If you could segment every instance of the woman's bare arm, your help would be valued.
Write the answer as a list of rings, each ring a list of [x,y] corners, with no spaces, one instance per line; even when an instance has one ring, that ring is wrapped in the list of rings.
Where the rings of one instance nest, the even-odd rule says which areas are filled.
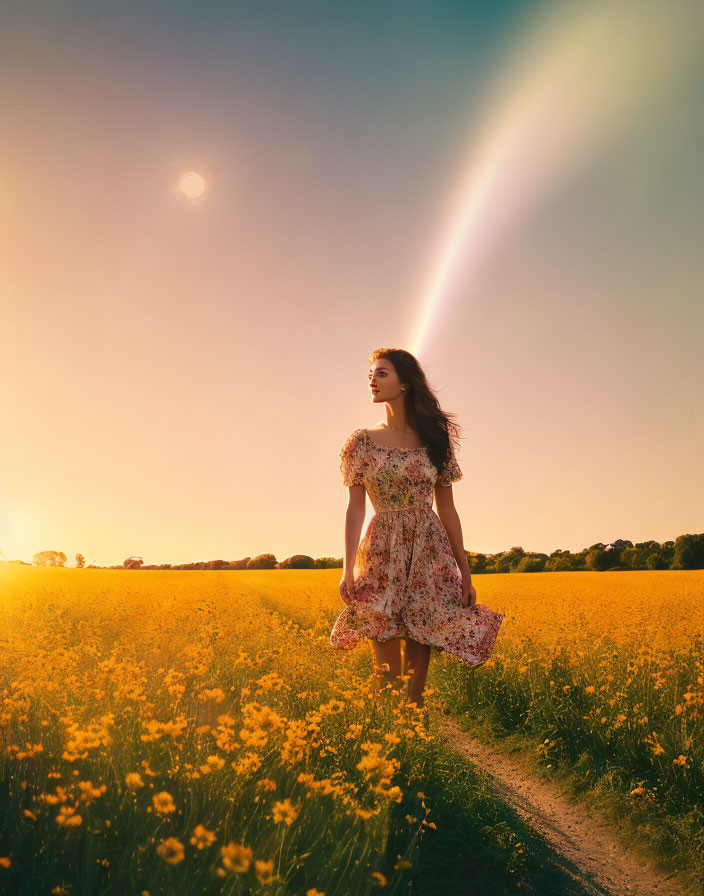
[[[471,582],[471,574],[463,543],[463,536],[460,519],[454,504],[452,485],[445,486],[437,485],[434,489],[437,513],[447,533],[450,545],[458,566],[464,576],[469,576]]]
[[[356,555],[360,540],[362,528],[366,512],[366,490],[364,485],[358,484],[349,487],[349,494],[345,522],[345,551],[343,577],[351,582]]]

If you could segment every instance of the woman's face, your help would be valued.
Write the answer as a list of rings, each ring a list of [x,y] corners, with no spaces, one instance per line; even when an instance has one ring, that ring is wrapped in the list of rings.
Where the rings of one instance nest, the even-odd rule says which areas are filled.
[[[371,364],[368,375],[370,392],[373,402],[379,402],[388,401],[402,394],[401,385],[399,378],[393,366],[389,360],[381,358]]]

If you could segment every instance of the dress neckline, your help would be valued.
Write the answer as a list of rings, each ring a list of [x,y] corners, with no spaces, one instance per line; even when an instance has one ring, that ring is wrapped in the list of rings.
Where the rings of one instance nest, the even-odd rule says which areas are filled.
[[[362,431],[368,442],[384,450],[409,451],[419,451],[426,450],[426,446],[422,446],[409,448],[405,448],[396,446],[386,446],[377,442],[370,437],[367,429],[363,429]]]

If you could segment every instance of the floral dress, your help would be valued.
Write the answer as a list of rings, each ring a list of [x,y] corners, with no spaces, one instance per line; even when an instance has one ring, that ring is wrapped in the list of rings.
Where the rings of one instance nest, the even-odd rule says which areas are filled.
[[[504,615],[478,603],[466,608],[462,604],[462,578],[442,522],[432,508],[435,484],[449,485],[463,476],[453,450],[440,477],[425,448],[385,447],[374,441],[365,429],[356,429],[346,440],[340,454],[343,485],[364,484],[375,511],[357,549],[353,571],[354,583],[349,599],[332,628],[329,641],[335,648],[352,649],[363,635],[377,641],[406,636],[458,656],[471,666],[484,662],[492,652]]]

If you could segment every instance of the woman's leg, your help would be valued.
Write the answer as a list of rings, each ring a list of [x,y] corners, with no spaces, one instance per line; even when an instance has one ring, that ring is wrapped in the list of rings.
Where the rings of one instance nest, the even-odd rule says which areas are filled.
[[[401,674],[402,665],[401,662],[401,637],[397,637],[382,641],[378,641],[370,639],[374,664],[385,680],[393,685]],[[385,664],[388,665],[388,669],[383,668]]]
[[[424,704],[423,694],[427,676],[431,650],[430,646],[406,637],[404,654],[405,660],[404,674],[408,674],[411,676],[408,683],[408,696],[409,702],[414,702],[421,708]]]

